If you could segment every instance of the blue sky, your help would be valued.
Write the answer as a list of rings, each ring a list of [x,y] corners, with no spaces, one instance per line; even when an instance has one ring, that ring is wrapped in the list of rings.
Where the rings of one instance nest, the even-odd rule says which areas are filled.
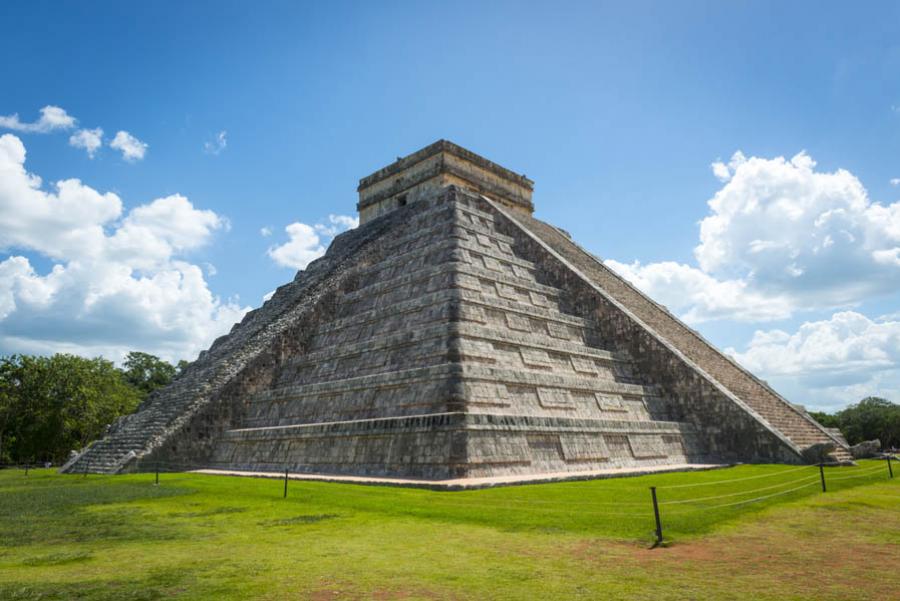
[[[869,394],[900,398],[900,203],[900,122],[900,7],[895,3],[638,2],[618,3],[165,3],[20,3],[1,6],[0,136],[5,136],[5,166],[0,169],[0,352],[77,352],[118,358],[130,348],[188,359],[320,251],[355,216],[356,182],[364,175],[439,138],[450,139],[535,180],[536,215],[559,226],[796,401],[815,407],[837,408]],[[54,182],[78,179],[63,194]]]

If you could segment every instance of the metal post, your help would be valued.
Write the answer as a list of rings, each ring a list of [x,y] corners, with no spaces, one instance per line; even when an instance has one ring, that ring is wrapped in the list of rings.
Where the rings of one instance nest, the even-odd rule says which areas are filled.
[[[158,486],[159,484],[159,465],[158,461],[155,465],[155,485]]]
[[[889,471],[890,478],[894,478],[893,473],[891,461],[892,457],[889,453],[887,456],[887,463]]]
[[[27,478],[29,470],[29,465],[26,461],[25,468],[25,475]]]
[[[662,529],[655,486],[650,487],[653,505],[656,528],[655,535],[656,533],[656,541],[653,547],[660,545],[663,541]]]
[[[822,463],[819,464],[820,472],[820,476],[822,489],[822,493],[827,492],[826,486],[826,483],[824,473],[824,468]]]
[[[283,498],[287,498],[288,486],[288,468],[285,468],[284,485],[284,491]]]
[[[88,473],[89,466],[89,462],[86,462],[85,467],[83,474],[83,477],[86,478]]]

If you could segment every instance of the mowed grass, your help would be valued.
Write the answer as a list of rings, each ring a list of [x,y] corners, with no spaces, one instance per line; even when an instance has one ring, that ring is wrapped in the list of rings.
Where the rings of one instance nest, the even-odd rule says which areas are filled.
[[[822,494],[816,467],[742,466],[719,470],[457,492],[291,481],[287,500],[282,498],[283,483],[277,480],[186,474],[161,474],[160,486],[153,486],[153,473],[118,476],[65,476],[49,470],[0,470],[0,599],[550,599],[900,599],[900,478],[889,480],[884,461],[864,461],[856,468],[826,468],[828,492]],[[648,487],[657,485],[666,546],[650,550],[655,525]]]

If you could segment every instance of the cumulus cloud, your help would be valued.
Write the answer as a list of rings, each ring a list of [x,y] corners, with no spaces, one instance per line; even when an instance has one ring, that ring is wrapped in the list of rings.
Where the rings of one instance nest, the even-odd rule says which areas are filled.
[[[894,186],[900,186],[900,178],[893,178],[889,180],[889,183]]]
[[[266,226],[260,229],[260,235],[264,237],[270,237],[273,233],[271,228]]]
[[[900,202],[886,205],[871,201],[861,181],[843,168],[832,172],[817,171],[815,161],[803,151],[789,160],[782,157],[771,159],[748,157],[737,151],[727,164],[720,161],[713,164],[713,172],[724,184],[708,203],[711,212],[700,222],[700,241],[694,252],[699,267],[669,263],[611,265],[641,288],[673,303],[677,311],[695,321],[725,317],[748,320],[777,319],[803,309],[850,306],[874,295],[895,292],[900,284]],[[747,305],[732,301],[731,294],[740,292]]]
[[[900,202],[885,206],[871,201],[862,183],[849,171],[819,172],[813,158],[801,152],[789,160],[783,158],[765,159],[736,154],[731,163],[729,180],[708,203],[712,212],[700,223],[700,243],[694,252],[702,271],[722,277],[731,275],[745,278],[753,287],[769,293],[786,294],[820,306],[834,306],[856,302],[870,295],[895,290],[900,280],[900,269],[885,258],[900,250]]]
[[[195,208],[186,197],[175,195],[157,199],[126,212],[120,198],[112,193],[101,193],[75,179],[59,181],[46,191],[39,177],[25,171],[26,149],[16,135],[0,135],[0,248],[36,252],[49,258],[56,264],[42,275],[26,256],[12,255],[0,263],[0,347],[5,352],[75,352],[121,358],[126,351],[140,348],[171,360],[192,357],[225,331],[248,310],[232,300],[222,302],[209,291],[201,268],[184,260],[182,255],[207,243],[215,231],[226,228],[228,223],[214,212]]]
[[[868,395],[878,395],[893,398],[900,396],[900,319],[872,320],[854,310],[835,313],[830,319],[804,323],[793,334],[779,330],[757,331],[743,353],[729,348],[728,353],[750,370],[772,381],[780,389],[793,392],[795,397],[809,399],[813,406],[826,409],[840,406]]]
[[[296,222],[286,226],[285,230],[289,236],[289,240],[283,244],[269,248],[268,254],[278,265],[295,269],[305,269],[309,263],[325,254],[326,249],[320,236],[330,238],[345,230],[354,228],[358,226],[358,218],[341,215],[329,215],[327,224],[318,223],[312,226],[301,222]],[[268,228],[263,229],[263,235],[268,235],[264,233]]]
[[[296,222],[286,226],[285,230],[289,237],[289,241],[279,246],[271,247],[268,251],[269,256],[280,266],[298,269],[305,269],[310,262],[324,255],[325,249],[314,227],[300,222]]]
[[[358,217],[353,216],[329,214],[327,224],[315,224],[316,231],[327,236],[332,237],[341,232],[358,227],[359,223]]]
[[[71,146],[84,149],[87,153],[89,158],[93,159],[97,151],[102,145],[102,138],[103,132],[102,128],[96,128],[94,129],[83,129],[79,130],[70,136],[69,143]]]
[[[120,151],[124,159],[129,162],[134,162],[143,159],[149,146],[126,131],[119,130],[116,134],[109,146]]]
[[[213,139],[205,142],[204,145],[204,150],[207,154],[218,155],[227,147],[227,131],[224,130],[217,133]]]
[[[613,260],[606,260],[605,264],[617,272],[656,301],[661,303],[688,323],[697,323],[724,318],[748,321],[766,321],[785,318],[791,315],[792,305],[790,298],[765,296],[749,288],[748,283],[740,279],[719,280],[693,267],[673,262],[661,262],[644,265],[637,261],[627,265]]]
[[[49,133],[56,130],[63,130],[70,129],[75,126],[77,120],[60,107],[49,105],[41,109],[41,116],[37,121],[31,122],[22,122],[17,114],[13,114],[8,116],[0,116],[0,128],[4,128],[25,133]]]

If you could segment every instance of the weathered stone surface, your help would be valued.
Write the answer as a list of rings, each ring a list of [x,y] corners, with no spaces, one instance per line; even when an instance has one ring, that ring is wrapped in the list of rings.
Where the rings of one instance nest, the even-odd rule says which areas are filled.
[[[623,323],[620,340],[627,339],[633,356],[656,361],[673,356],[708,384],[722,392],[730,401],[752,415],[753,419],[787,444],[795,456],[802,448],[816,442],[832,442],[835,446],[835,457],[842,462],[851,459],[845,442],[835,437],[804,411],[785,400],[766,384],[744,369],[671,314],[665,308],[648,298],[578,245],[558,229],[521,212],[510,212],[485,197],[484,202],[491,205],[505,217],[511,228],[526,232],[531,240],[525,244],[531,251],[548,258],[543,264],[561,263],[563,280],[579,280],[591,288],[590,294],[601,297],[612,306],[612,323]],[[644,369],[653,369],[645,363]]]
[[[825,428],[826,431],[842,446],[846,448],[850,446],[843,434],[839,428]]]
[[[802,450],[802,457],[809,463],[826,463],[831,461],[830,455],[836,448],[834,443],[827,442],[811,444]]]
[[[881,449],[881,442],[878,438],[873,440],[864,441],[850,447],[851,453],[854,459],[859,459],[875,457],[880,455]]]
[[[372,210],[367,223],[336,238],[328,252],[213,345],[169,387],[156,393],[66,469],[112,472],[151,468],[157,462],[220,468],[439,479],[732,461],[809,462],[800,449],[823,443],[847,451],[806,414],[779,398],[659,307],[638,293],[559,231],[530,217],[530,181],[458,151],[448,153],[471,163],[470,182],[441,187],[430,180],[402,205],[394,202],[410,182],[426,182],[421,162],[447,150],[444,146],[377,173],[361,182],[361,196]]]
[[[359,180],[359,201],[357,206],[362,224],[412,202],[433,197],[449,185],[460,186],[488,196],[515,210],[524,211],[530,214],[533,210],[532,199],[533,182],[524,176],[511,171],[447,140],[440,140]]]

